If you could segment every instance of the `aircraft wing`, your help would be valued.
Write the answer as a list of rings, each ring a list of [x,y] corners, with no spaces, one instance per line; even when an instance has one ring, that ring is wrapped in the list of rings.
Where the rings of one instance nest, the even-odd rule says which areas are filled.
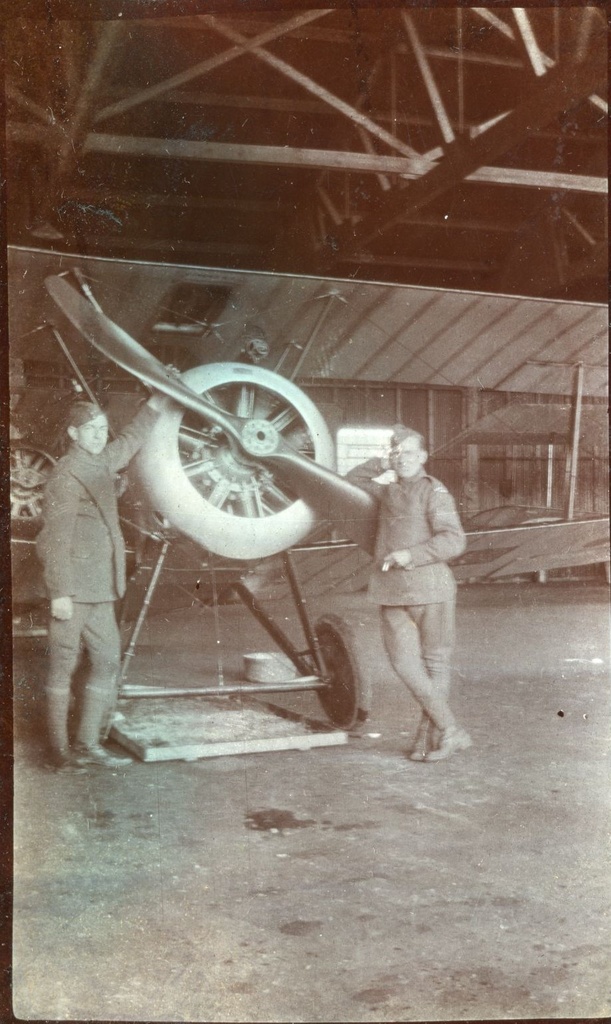
[[[573,566],[608,562],[610,557],[609,519],[605,516],[569,521],[535,522],[520,526],[473,531],[467,534],[468,541],[465,553],[451,563],[456,579],[497,578]]]
[[[609,534],[609,519],[604,516],[585,520],[535,522],[518,526],[467,531],[467,551],[451,563],[453,573],[459,581],[509,578],[521,574],[534,574],[543,570],[608,562],[610,553]],[[353,593],[366,588],[370,573],[371,559],[365,552],[349,541],[321,541],[296,546],[292,551],[303,595],[308,598],[334,591],[341,593]],[[261,593],[266,599],[279,601],[287,598],[288,590],[284,575],[270,564],[270,572],[261,579]]]

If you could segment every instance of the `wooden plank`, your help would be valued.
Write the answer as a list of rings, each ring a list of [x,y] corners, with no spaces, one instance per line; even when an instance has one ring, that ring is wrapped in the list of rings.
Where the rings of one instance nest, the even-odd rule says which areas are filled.
[[[315,747],[345,744],[348,740],[344,731],[309,728],[306,722],[292,720],[272,713],[268,708],[226,698],[212,701],[192,698],[155,699],[135,702],[125,701],[119,702],[119,713],[110,732],[110,737],[144,762],[179,760],[191,761],[205,758],[287,750],[308,750]]]
[[[87,135],[83,147],[85,152],[111,153],[122,156],[157,157],[162,159],[197,160],[212,162],[301,167],[369,173],[397,174],[410,179],[422,178],[425,167],[415,166],[413,157],[385,155],[367,152],[239,143],[226,143],[147,136],[131,136],[92,132]],[[511,167],[481,166],[465,176],[467,180],[493,184],[516,185],[527,188],[559,189],[605,195],[608,190],[608,178],[598,175],[585,175]],[[31,125],[16,125],[7,127],[12,140],[25,141],[32,137]],[[50,134],[50,129],[37,128],[37,133]],[[406,221],[411,222],[412,218],[406,215]]]
[[[346,744],[348,735],[343,732],[335,732],[297,735],[281,737],[268,737],[252,740],[186,744],[163,747],[143,746],[124,734],[121,729],[113,727],[110,736],[145,763],[173,760],[191,761],[222,756],[230,756],[295,749],[304,751],[316,747]]]

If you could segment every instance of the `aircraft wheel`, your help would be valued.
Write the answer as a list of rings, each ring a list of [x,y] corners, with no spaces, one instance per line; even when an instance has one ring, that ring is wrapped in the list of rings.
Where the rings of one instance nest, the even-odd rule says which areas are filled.
[[[11,445],[10,456],[10,485],[11,523],[20,523],[37,521],[41,515],[44,486],[56,460],[45,451],[24,443],[19,442]]]
[[[316,692],[324,710],[333,724],[341,728],[352,728],[356,723],[366,721],[371,705],[371,685],[361,672],[356,656],[356,643],[351,626],[337,615],[329,614],[319,620],[315,628],[328,677],[328,688]]]

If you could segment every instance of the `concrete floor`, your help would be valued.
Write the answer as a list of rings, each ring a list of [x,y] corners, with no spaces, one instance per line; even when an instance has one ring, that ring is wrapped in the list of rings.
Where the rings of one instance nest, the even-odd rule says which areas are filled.
[[[359,658],[374,680],[374,707],[362,733],[344,746],[192,762],[137,763],[123,772],[92,768],[85,777],[59,777],[42,769],[41,681],[44,673],[44,640],[18,640],[15,670],[17,730],[15,792],[14,1012],[23,1019],[311,1022],[600,1017],[611,1013],[608,841],[609,811],[609,677],[608,590],[592,582],[461,586],[453,706],[474,739],[474,749],[434,766],[406,761],[417,709],[385,662],[374,611],[360,594],[320,600],[315,614],[333,608],[356,626]],[[130,680],[205,682],[215,675],[218,656],[231,676],[246,651],[273,649],[241,605],[221,608],[218,632],[214,610],[197,608],[157,614],[150,619]],[[320,716],[316,697],[310,694],[283,699],[287,706]]]

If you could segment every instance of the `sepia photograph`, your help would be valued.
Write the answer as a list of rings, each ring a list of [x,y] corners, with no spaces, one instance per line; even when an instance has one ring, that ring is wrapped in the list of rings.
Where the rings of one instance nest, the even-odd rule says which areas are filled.
[[[608,17],[604,4],[457,5],[393,0],[337,0],[317,9],[304,0],[25,0],[2,13],[5,439],[3,602],[9,663],[4,674],[12,814],[6,1017],[21,1021],[284,1023],[599,1020],[611,1016],[611,877],[609,871],[611,712],[608,360]]]

